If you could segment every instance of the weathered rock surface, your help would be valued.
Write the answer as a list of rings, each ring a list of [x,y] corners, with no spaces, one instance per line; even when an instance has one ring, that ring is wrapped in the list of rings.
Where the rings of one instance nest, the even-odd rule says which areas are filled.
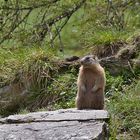
[[[108,127],[106,122],[109,118],[107,111],[103,110],[83,110],[69,109],[65,110],[63,109],[61,110],[53,111],[39,112],[31,113],[24,115],[12,115],[8,117],[0,119],[0,140],[107,140],[108,138]]]

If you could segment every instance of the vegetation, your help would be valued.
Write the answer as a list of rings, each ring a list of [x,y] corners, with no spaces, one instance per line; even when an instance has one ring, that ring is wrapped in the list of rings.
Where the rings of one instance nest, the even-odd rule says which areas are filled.
[[[110,127],[111,125],[111,139],[115,139],[116,137],[119,139],[139,139],[139,135],[140,133],[139,131],[140,127],[140,123],[139,114],[140,114],[139,109],[140,102],[139,101],[139,82],[133,82],[136,84],[133,84],[129,87],[124,87],[124,91],[119,92],[117,91],[113,93],[115,93],[111,98],[107,104],[108,106],[108,108],[111,114]]]
[[[86,54],[91,53],[98,55],[99,59],[115,55],[123,65],[125,67],[115,65],[116,61],[111,64],[111,68],[108,68],[108,65],[104,65],[106,72],[107,82],[105,95],[106,97],[106,108],[109,112],[111,116],[110,123],[110,140],[121,139],[128,140],[139,139],[140,131],[140,84],[139,80],[140,74],[140,23],[140,2],[136,0],[117,1],[117,0],[98,1],[94,0],[70,0],[67,2],[63,0],[43,0],[37,1],[33,0],[29,2],[25,0],[0,0],[0,115],[5,116],[17,113],[26,113],[30,111],[47,110],[52,110],[62,108],[69,108],[75,106],[75,98],[77,89],[76,82],[79,66],[77,61],[69,63],[65,62],[64,59],[70,56],[77,55],[80,57]]]

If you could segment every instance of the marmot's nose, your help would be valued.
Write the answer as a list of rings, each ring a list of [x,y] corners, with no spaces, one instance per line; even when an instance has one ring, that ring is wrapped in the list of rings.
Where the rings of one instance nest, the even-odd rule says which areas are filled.
[[[81,58],[80,63],[83,64],[84,62],[83,58],[82,60]]]

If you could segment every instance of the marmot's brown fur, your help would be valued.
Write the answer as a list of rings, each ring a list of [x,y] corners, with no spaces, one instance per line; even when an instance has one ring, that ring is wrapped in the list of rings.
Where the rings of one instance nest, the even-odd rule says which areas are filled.
[[[81,63],[81,65],[77,82],[78,90],[76,100],[76,107],[79,109],[104,109],[104,97],[105,81],[105,73],[103,67],[102,68],[98,61],[98,60],[95,56],[91,55],[83,57],[80,61]]]

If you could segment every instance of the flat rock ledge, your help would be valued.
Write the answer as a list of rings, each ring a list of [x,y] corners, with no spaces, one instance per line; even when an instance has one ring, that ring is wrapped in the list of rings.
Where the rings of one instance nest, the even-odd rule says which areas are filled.
[[[107,123],[109,119],[108,111],[104,110],[88,110],[66,109],[60,109],[62,110],[50,111],[37,112],[21,115],[12,115],[8,117],[0,119],[0,140],[108,140],[109,138],[108,127]]]

